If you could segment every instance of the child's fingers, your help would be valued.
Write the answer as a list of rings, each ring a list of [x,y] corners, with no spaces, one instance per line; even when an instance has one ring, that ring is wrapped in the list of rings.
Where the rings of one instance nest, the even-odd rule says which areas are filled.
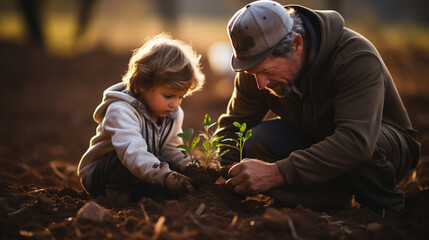
[[[184,181],[182,184],[182,189],[184,189],[184,194],[188,193],[192,193],[196,191],[195,190],[191,183],[188,181]]]

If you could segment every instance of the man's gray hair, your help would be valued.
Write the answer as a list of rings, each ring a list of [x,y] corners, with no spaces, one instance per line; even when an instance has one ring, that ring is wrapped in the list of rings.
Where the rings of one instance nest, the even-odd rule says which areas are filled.
[[[290,18],[291,17],[293,21],[293,25],[291,30],[280,42],[276,44],[272,53],[271,54],[272,57],[283,57],[289,59],[291,58],[291,45],[294,38],[297,34],[301,35],[301,36],[305,41],[306,37],[306,31],[302,20],[295,11],[294,13],[290,14]]]

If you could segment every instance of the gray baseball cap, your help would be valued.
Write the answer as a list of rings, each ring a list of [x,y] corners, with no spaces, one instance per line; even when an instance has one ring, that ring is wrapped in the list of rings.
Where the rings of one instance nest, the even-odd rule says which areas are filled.
[[[234,71],[239,72],[249,69],[257,65],[268,57],[273,50],[274,46],[290,32],[293,24],[293,21],[283,6],[274,1],[256,1],[247,5],[235,13],[228,23],[227,31],[233,49],[233,53],[231,61],[231,66]]]

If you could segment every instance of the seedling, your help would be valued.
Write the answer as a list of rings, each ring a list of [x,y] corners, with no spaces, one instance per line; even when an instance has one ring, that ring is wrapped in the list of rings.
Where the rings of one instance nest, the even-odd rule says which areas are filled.
[[[204,131],[200,131],[200,135],[192,139],[192,135],[194,134],[194,130],[192,128],[187,130],[183,133],[179,133],[178,136],[184,140],[184,144],[176,147],[182,149],[182,153],[186,156],[190,156],[191,158],[192,164],[201,166],[205,168],[213,167],[217,168],[221,167],[219,161],[222,155],[224,155],[228,150],[219,153],[218,147],[223,137],[215,137],[211,131],[210,133],[210,128],[216,125],[218,122],[211,123],[211,119],[209,115],[210,114],[206,114],[204,119],[202,123]],[[197,144],[200,142],[202,136],[203,139],[202,146],[197,149],[201,151],[202,155],[196,158],[191,154]]]
[[[237,122],[234,122],[233,125],[237,127],[239,130],[240,131],[235,133],[237,134],[239,140],[230,138],[231,139],[225,139],[222,141],[232,141],[236,143],[236,145],[224,144],[218,144],[219,148],[221,146],[225,146],[237,149],[239,151],[240,157],[240,163],[242,160],[242,154],[245,142],[252,136],[252,129],[250,129],[246,131],[246,123],[241,124]]]
[[[209,131],[209,129],[217,124],[217,122],[211,123],[211,119],[209,115],[210,114],[206,114],[204,120],[202,124],[204,129],[204,132],[200,132],[200,136],[201,136],[206,140],[202,143],[202,147],[199,148],[203,155],[202,158],[203,156],[202,162],[200,159],[200,163],[203,167],[207,168],[213,166],[217,168],[221,167],[220,166],[220,162],[219,164],[220,157],[226,153],[228,151],[224,151],[221,153],[219,153],[218,146],[223,137],[223,136],[219,137],[215,137],[212,132]]]
[[[191,159],[191,163],[193,164],[197,164],[198,163],[198,159],[194,158],[192,154],[193,151],[195,147],[200,140],[200,137],[198,136],[194,138],[191,141],[191,138],[194,133],[194,129],[192,128],[189,129],[182,133],[179,133],[178,136],[183,139],[184,143],[183,145],[179,145],[176,147],[182,149],[181,152],[187,157],[188,155]]]

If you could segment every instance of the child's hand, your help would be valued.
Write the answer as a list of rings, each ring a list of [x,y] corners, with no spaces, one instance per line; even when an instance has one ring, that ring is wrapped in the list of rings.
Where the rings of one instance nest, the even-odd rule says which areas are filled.
[[[188,193],[196,192],[195,191],[195,190],[191,183],[191,178],[174,171],[171,172],[167,174],[169,175],[166,177],[165,183],[164,185],[174,194],[178,196],[182,196]]]
[[[192,162],[190,158],[185,158],[179,163],[180,165],[180,172],[183,172],[188,166],[192,165]]]

